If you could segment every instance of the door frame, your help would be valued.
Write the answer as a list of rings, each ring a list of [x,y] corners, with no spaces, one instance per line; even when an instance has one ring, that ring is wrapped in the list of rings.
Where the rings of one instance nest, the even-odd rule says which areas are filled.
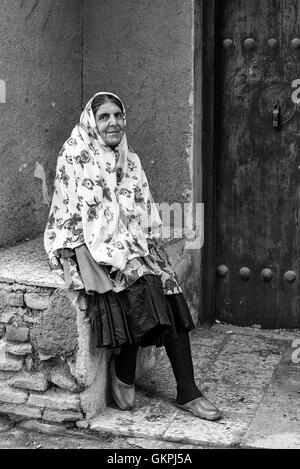
[[[201,137],[202,169],[203,180],[202,195],[202,200],[204,204],[204,241],[201,266],[201,283],[203,316],[203,320],[213,324],[216,316],[216,169],[217,143],[215,114],[216,116],[217,78],[216,72],[217,68],[217,56],[216,52],[217,42],[217,29],[218,7],[220,7],[217,0],[202,0],[202,112],[203,116],[202,120]]]

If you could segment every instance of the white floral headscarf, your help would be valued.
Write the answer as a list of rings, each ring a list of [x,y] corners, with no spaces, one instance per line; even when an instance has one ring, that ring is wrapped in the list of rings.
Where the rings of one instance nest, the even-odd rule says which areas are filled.
[[[120,99],[115,94],[102,92],[95,95],[90,99],[81,115],[80,120],[63,146],[58,157],[53,198],[44,238],[45,249],[51,261],[55,255],[55,251],[62,248],[74,248],[85,243],[96,262],[110,265],[119,270],[123,270],[128,260],[149,255],[147,238],[159,237],[161,221],[150,192],[146,176],[142,168],[138,155],[128,148],[125,132],[119,145],[113,150],[104,143],[98,131],[92,109],[92,102],[96,95],[108,94]]]

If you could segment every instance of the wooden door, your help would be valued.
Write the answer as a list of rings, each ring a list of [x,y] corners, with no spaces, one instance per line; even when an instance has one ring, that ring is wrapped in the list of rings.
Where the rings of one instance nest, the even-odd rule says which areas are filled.
[[[223,0],[218,2],[216,48],[217,52],[215,108],[216,130],[216,188],[215,195],[216,249],[215,260],[216,318],[235,324],[244,325],[260,324],[263,328],[300,327],[300,113],[292,99],[292,82],[300,77],[300,0]]]

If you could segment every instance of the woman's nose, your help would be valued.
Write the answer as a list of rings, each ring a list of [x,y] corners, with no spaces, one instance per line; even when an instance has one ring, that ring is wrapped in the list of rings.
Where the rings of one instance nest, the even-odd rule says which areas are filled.
[[[110,114],[109,123],[111,125],[115,125],[117,122],[116,117],[112,114],[111,116]]]

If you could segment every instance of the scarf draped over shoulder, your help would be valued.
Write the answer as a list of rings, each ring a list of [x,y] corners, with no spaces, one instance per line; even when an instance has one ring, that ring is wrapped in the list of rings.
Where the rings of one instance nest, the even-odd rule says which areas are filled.
[[[81,115],[80,120],[63,146],[58,156],[53,198],[44,237],[44,245],[50,260],[54,257],[57,249],[68,248],[73,249],[85,243],[96,262],[112,266],[116,270],[123,270],[129,260],[139,257],[144,257],[149,254],[147,239],[159,237],[161,221],[149,189],[149,185],[138,155],[128,147],[125,132],[119,145],[113,150],[104,143],[97,129],[92,107],[93,99],[99,94],[113,94],[111,93],[97,93],[87,104]]]

